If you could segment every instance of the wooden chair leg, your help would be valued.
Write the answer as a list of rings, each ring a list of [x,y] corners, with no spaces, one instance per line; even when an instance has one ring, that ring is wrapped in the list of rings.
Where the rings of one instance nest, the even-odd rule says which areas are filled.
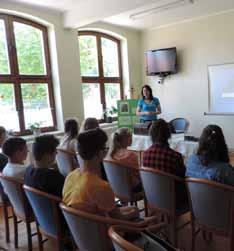
[[[56,243],[57,247],[57,251],[63,251],[64,250],[63,247],[65,245],[63,245],[61,240],[57,240]]]
[[[28,251],[32,251],[32,237],[31,230],[31,226],[30,222],[26,221],[27,236],[28,242]]]
[[[14,213],[13,211],[13,218],[14,232],[14,244],[15,248],[18,248],[18,227],[17,218],[15,214]]]
[[[194,235],[196,235],[195,231],[195,227],[193,223],[191,223],[191,251],[195,251],[195,240],[196,236]]]
[[[208,232],[204,230],[202,232],[203,238],[206,242],[210,243],[213,239],[213,236],[211,232]]]
[[[43,251],[43,242],[42,235],[39,229],[38,223],[36,221],[36,225],[37,231],[38,241],[39,251]]]
[[[172,220],[171,229],[172,227],[171,231],[172,235],[172,239],[171,239],[174,246],[177,247],[177,232],[175,219]]]
[[[144,205],[145,217],[149,216],[148,215],[148,210],[147,201],[145,197],[144,198]]]
[[[8,208],[6,203],[4,201],[3,203],[3,213],[5,228],[5,238],[7,243],[11,242],[10,241],[9,225],[9,221]]]

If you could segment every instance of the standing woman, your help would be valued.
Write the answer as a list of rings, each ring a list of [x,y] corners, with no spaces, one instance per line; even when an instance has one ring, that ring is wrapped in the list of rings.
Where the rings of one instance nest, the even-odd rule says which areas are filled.
[[[140,122],[143,123],[147,121],[156,121],[157,119],[157,115],[160,114],[161,114],[161,108],[160,103],[158,98],[154,97],[153,96],[151,87],[148,85],[144,85],[141,92],[142,98],[138,101],[138,105],[136,111],[137,116],[140,116]]]

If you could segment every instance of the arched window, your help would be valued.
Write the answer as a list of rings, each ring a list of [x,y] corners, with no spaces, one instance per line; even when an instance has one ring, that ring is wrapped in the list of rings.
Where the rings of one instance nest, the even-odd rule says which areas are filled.
[[[80,53],[80,62],[82,81],[82,88],[84,103],[84,111],[85,117],[95,117],[99,119],[103,118],[103,111],[112,109],[112,107],[117,107],[116,101],[123,98],[122,72],[121,65],[120,40],[106,34],[88,31],[80,31],[78,33]]]
[[[30,133],[30,127],[35,126],[40,126],[43,131],[51,130],[55,129],[56,120],[55,115],[55,111],[52,87],[51,68],[50,64],[48,40],[47,28],[37,23],[18,17],[10,15],[0,14],[0,125],[6,127],[6,129],[23,134]]]

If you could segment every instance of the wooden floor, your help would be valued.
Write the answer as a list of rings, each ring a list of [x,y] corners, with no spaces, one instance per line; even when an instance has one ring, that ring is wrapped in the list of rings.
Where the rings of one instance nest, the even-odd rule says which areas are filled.
[[[4,250],[13,251],[27,251],[27,246],[26,231],[25,224],[20,222],[19,227],[19,248],[17,249],[14,248],[13,235],[13,225],[11,220],[10,224],[11,234],[10,238],[11,240],[9,244],[8,245],[5,241],[5,235],[3,222],[2,217],[2,212],[0,209],[0,251]],[[209,244],[204,241],[201,234],[198,234],[196,244],[196,251],[227,251],[228,249],[228,243],[227,239],[222,238],[215,236],[214,237],[213,241]],[[182,250],[189,251],[191,250],[191,234],[190,227],[189,225],[179,232],[178,236],[179,246]],[[47,251],[56,251],[52,242],[48,241],[44,244],[44,250]],[[33,236],[33,250],[37,251],[38,247],[37,236]],[[32,228],[35,229],[35,226]]]

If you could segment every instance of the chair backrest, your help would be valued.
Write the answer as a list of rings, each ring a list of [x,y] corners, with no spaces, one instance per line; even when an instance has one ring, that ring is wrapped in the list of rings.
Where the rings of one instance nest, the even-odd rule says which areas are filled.
[[[5,203],[9,202],[9,200],[7,196],[4,191],[2,184],[0,182],[0,204],[5,202]]]
[[[176,118],[174,119],[169,122],[172,126],[174,129],[176,133],[181,132],[185,132],[187,131],[189,126],[189,122],[184,118]]]
[[[145,194],[149,207],[160,209],[160,210],[170,214],[174,215],[176,206],[175,203],[175,183],[178,182],[184,182],[184,180],[176,176],[154,169],[145,167],[141,167],[140,170],[140,174],[145,193]]]
[[[212,181],[205,180],[203,179],[187,178],[186,183],[189,195],[190,209],[192,213],[192,217],[195,222],[209,229],[223,232],[226,234],[230,229],[233,225],[232,219],[234,198],[234,188]]]
[[[130,242],[125,239],[124,239],[123,235],[127,234],[125,233],[133,232],[138,233],[139,231],[131,229],[131,230],[128,228],[120,226],[111,226],[108,231],[108,234],[112,241],[115,251],[143,251],[143,249],[136,246]]]
[[[116,196],[117,197],[122,200],[127,202],[132,200],[133,195],[132,190],[131,178],[130,173],[130,168],[123,165],[117,162],[108,160],[104,160],[103,162],[108,181],[109,181],[110,185],[114,192]]]
[[[59,203],[62,202],[60,198],[34,188],[24,185],[23,187],[25,191],[27,197],[29,201],[40,228],[45,234],[55,238],[60,235],[62,234],[61,227],[62,229],[62,219],[63,219],[61,211],[59,207]]]
[[[60,206],[69,228],[76,244],[79,248],[79,250],[92,251],[108,251],[112,249],[110,249],[111,243],[108,238],[107,233],[107,227],[108,221],[106,221],[106,217],[99,216],[69,207],[68,207],[61,203]]]
[[[56,162],[57,160],[58,167],[61,174],[66,177],[71,171],[73,171],[76,165],[75,160],[76,162],[76,154],[73,153],[69,151],[62,149],[57,149]]]
[[[8,197],[13,208],[15,215],[23,219],[25,219],[29,217],[32,218],[32,211],[29,203],[27,199],[24,191],[22,186],[22,182],[21,182],[14,178],[5,176],[1,173],[0,174],[0,180],[3,187],[4,191]]]

